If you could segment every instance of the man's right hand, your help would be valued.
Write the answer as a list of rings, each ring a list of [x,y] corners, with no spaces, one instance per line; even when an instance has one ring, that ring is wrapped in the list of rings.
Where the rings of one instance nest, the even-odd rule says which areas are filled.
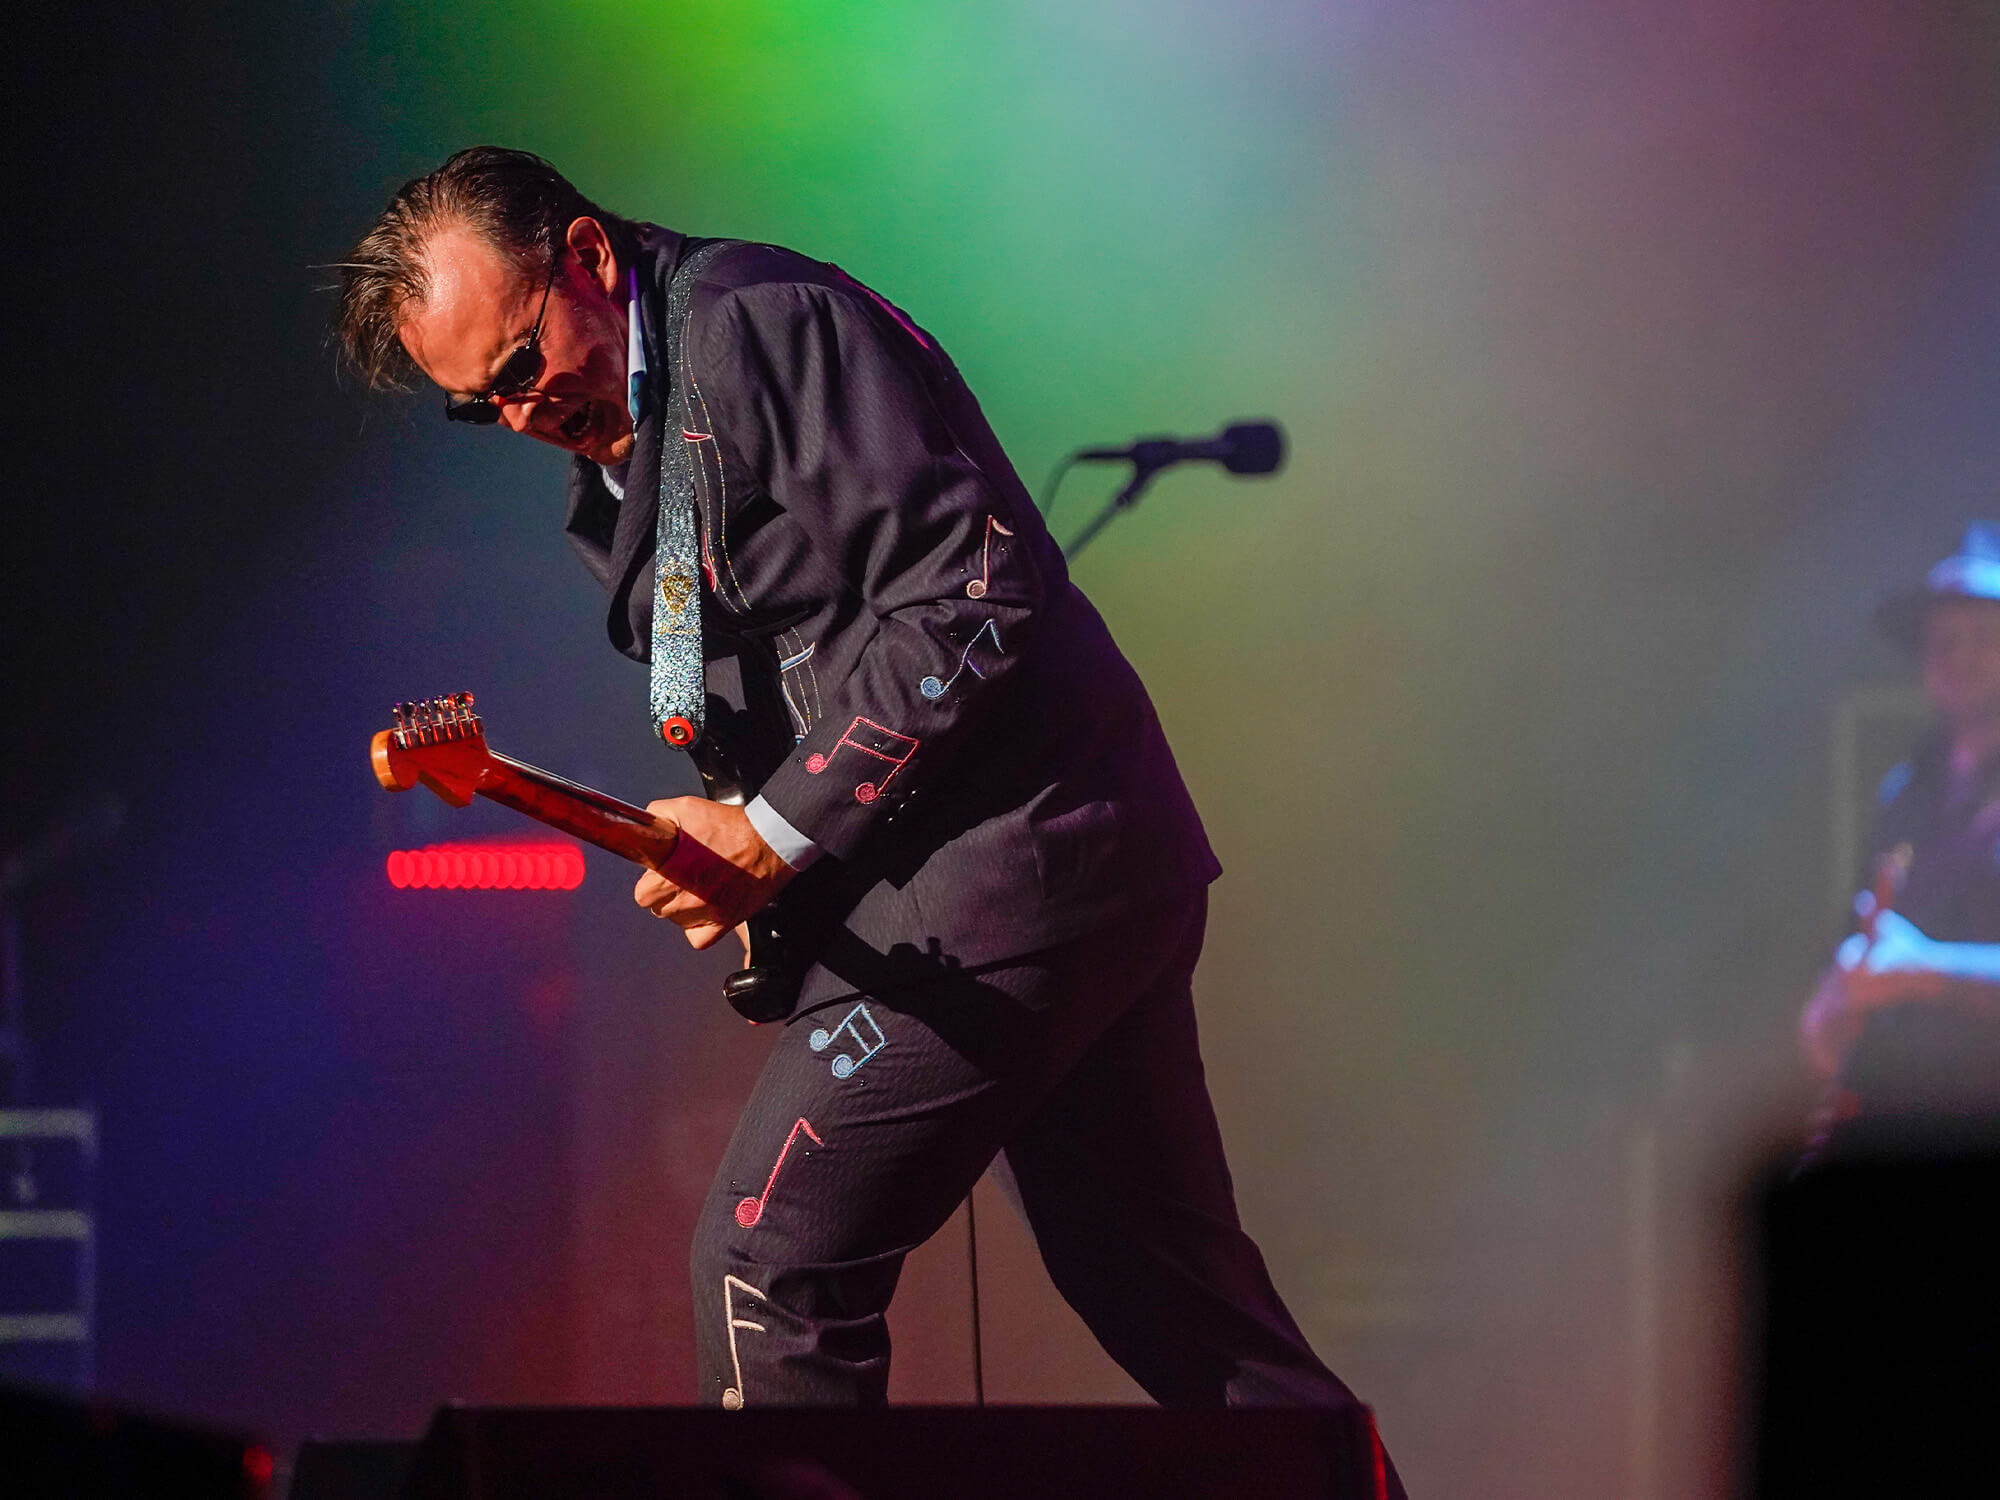
[[[646,811],[680,830],[673,854],[658,870],[647,869],[634,886],[635,903],[682,928],[692,948],[706,949],[733,930],[742,935],[744,921],[762,909],[796,873],[763,841],[743,809],[692,796],[650,802]]]

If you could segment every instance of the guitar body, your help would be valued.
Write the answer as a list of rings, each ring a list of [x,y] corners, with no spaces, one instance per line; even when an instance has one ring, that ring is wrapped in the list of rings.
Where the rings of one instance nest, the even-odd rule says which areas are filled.
[[[745,922],[746,966],[725,979],[724,994],[729,1004],[754,1025],[783,1019],[795,1008],[806,971],[812,966],[800,933],[795,930],[800,903],[790,888]],[[773,768],[755,761],[756,736],[748,729],[747,716],[712,693],[706,697],[704,733],[688,751],[710,800],[730,806],[745,806]]]
[[[1843,1053],[1836,1074],[1823,1091],[1807,1125],[1807,1143],[1798,1169],[1811,1165],[1824,1154],[1839,1127],[1856,1117],[1862,1110],[1862,1100],[1848,1082],[1848,1054]],[[1914,846],[1903,842],[1879,857],[1865,901],[1859,901],[1860,931],[1864,941],[1861,963],[1874,946],[1880,921],[1892,909],[1900,894],[1914,856]]]
[[[488,749],[471,693],[395,705],[394,726],[373,736],[370,758],[379,783],[387,790],[407,790],[422,784],[453,806],[468,806],[474,796],[482,796],[663,875],[679,840],[678,830],[640,808]],[[781,1020],[792,1013],[810,960],[794,928],[786,893],[747,922],[747,966],[727,977],[723,990],[730,1005],[753,1024]],[[710,728],[691,752],[710,800],[742,806],[769,770],[747,762],[734,714],[720,699],[709,698]]]

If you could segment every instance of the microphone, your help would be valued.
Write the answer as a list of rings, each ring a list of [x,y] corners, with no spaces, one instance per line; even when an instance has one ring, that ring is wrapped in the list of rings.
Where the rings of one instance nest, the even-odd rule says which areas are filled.
[[[1197,439],[1145,438],[1123,448],[1094,448],[1079,450],[1074,456],[1077,461],[1131,461],[1139,472],[1146,473],[1186,461],[1205,460],[1220,462],[1232,475],[1257,475],[1273,473],[1283,462],[1286,447],[1281,429],[1271,422],[1230,424],[1214,437]]]

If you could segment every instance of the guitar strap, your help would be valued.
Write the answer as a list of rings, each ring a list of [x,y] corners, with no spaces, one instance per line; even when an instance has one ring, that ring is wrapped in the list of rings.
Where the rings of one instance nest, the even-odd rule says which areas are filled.
[[[705,719],[705,671],[701,621],[702,601],[695,462],[687,432],[693,431],[687,395],[691,382],[685,335],[696,278],[717,255],[739,242],[716,239],[699,245],[683,257],[667,288],[661,353],[664,408],[659,414],[661,467],[657,516],[650,663],[650,709],[654,730],[670,745],[686,751],[701,737]],[[643,343],[634,339],[628,363],[642,357]]]

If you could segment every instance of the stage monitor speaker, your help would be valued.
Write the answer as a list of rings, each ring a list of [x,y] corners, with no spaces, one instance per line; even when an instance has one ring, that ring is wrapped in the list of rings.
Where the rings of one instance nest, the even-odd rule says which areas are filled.
[[[1266,1500],[1385,1500],[1383,1459],[1369,1413],[1301,1409],[1173,1410],[1139,1407],[907,1407],[880,1409],[779,1408],[730,1411],[706,1408],[442,1408],[421,1444],[402,1500],[1025,1500],[1204,1500],[1240,1496]]]
[[[0,1387],[0,1496],[15,1500],[84,1500],[88,1497],[144,1497],[148,1500],[261,1500],[267,1493],[274,1465],[268,1451],[243,1436],[201,1428],[100,1402],[43,1391]]]
[[[1774,1174],[1760,1196],[1761,1368],[1756,1394],[1755,1494],[1762,1500],[1921,1496],[1928,1500],[1988,1500],[2000,1490],[2000,1209],[2000,1153],[1984,1135],[1971,1150],[1940,1140],[1921,1153],[1905,1142],[1822,1161],[1796,1176]]]
[[[418,1444],[412,1441],[336,1440],[317,1438],[302,1443],[296,1455],[286,1500],[397,1500],[406,1480]]]

